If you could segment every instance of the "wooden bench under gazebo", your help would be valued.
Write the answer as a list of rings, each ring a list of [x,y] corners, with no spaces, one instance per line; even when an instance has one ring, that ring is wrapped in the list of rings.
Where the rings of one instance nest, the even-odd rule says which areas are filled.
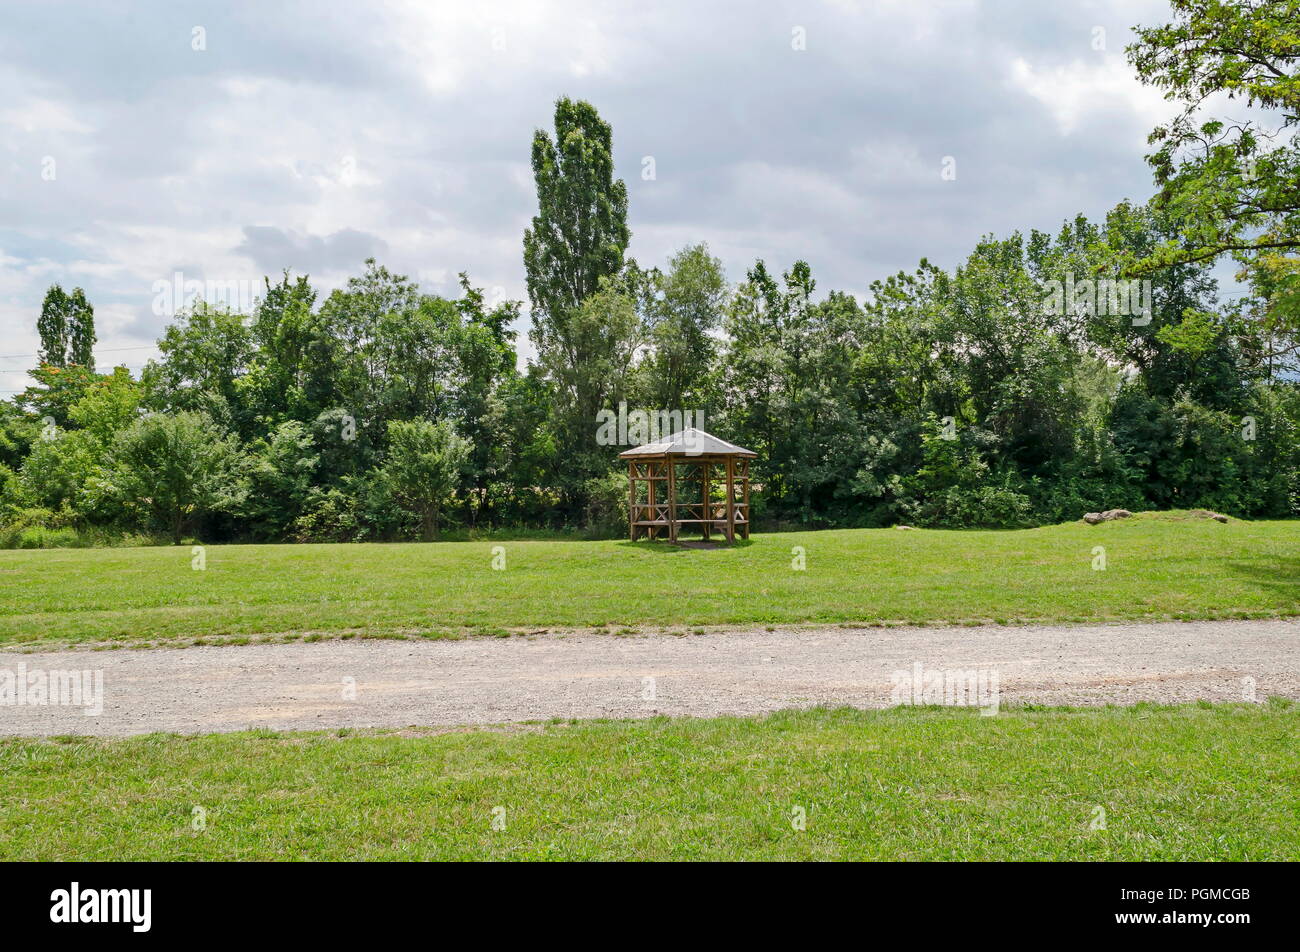
[[[733,542],[738,531],[743,539],[749,539],[750,511],[750,462],[757,454],[698,429],[690,428],[624,452],[619,457],[628,461],[630,538],[634,541],[643,536],[653,540],[662,537],[674,543],[683,529],[700,531],[707,542],[714,531]]]

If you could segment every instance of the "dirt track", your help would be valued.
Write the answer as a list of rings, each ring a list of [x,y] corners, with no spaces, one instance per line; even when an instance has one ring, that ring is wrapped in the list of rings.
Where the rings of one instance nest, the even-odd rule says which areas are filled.
[[[483,724],[537,719],[762,713],[780,708],[821,704],[881,707],[891,703],[891,675],[920,663],[924,670],[980,669],[997,673],[1001,703],[1087,704],[1242,700],[1252,678],[1257,699],[1280,695],[1300,700],[1300,620],[1069,627],[727,630],[687,636],[562,634],[452,641],[330,641],[276,645],[16,654],[0,652],[0,671],[89,669],[103,671],[103,712],[95,717],[74,706],[0,705],[0,734],[131,734],[156,731],[211,732],[261,727],[279,729]]]

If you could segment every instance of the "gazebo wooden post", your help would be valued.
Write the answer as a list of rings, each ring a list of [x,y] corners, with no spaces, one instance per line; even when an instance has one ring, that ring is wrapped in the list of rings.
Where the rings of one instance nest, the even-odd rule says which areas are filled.
[[[671,456],[667,456],[665,460],[668,473],[668,498],[669,512],[668,516],[669,528],[669,541],[675,543],[677,539],[676,493],[675,462]]]
[[[752,513],[750,507],[750,462],[746,458],[743,463],[744,477],[743,493],[745,512],[745,520],[743,526],[743,535],[744,539],[748,540],[750,536],[750,527],[752,520]]]
[[[629,516],[629,526],[630,540],[635,542],[637,537],[636,526],[636,497],[635,460],[629,460],[629,468],[628,472],[629,486],[628,506]]]
[[[704,520],[702,527],[704,540],[709,542],[711,529],[711,497],[710,474],[712,466],[712,462],[702,462],[700,466],[701,478],[701,515]]]
[[[729,455],[726,459],[726,504],[727,526],[726,534],[729,542],[734,542],[735,516],[734,471],[734,458]]]
[[[657,480],[652,478],[647,481],[648,491],[649,519],[653,521],[657,519],[656,502],[656,486]],[[655,539],[657,535],[658,527],[653,525],[648,527],[647,534],[650,539]],[[653,476],[654,472],[651,464],[648,464],[647,474]]]

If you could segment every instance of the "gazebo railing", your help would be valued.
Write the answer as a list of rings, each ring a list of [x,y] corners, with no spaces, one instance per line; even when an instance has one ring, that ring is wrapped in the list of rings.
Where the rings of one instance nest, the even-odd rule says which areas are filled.
[[[714,503],[710,515],[706,518],[703,504],[677,504],[677,522],[702,522],[706,521],[726,523],[727,515],[725,503]],[[667,524],[669,517],[668,506],[663,504],[650,505],[645,503],[636,503],[632,509],[632,519],[637,524]],[[745,503],[736,503],[733,507],[738,522],[745,520],[748,507]]]

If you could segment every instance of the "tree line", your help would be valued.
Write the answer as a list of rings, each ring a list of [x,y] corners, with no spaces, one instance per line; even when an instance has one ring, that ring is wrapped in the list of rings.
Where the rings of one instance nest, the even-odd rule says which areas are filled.
[[[1129,52],[1139,76],[1188,108],[1153,134],[1156,194],[1143,203],[1120,202],[1099,222],[1079,216],[1055,230],[986,237],[952,270],[922,260],[914,270],[874,280],[863,294],[821,292],[807,262],[756,263],[733,282],[704,242],[687,246],[654,267],[629,259],[628,191],[614,173],[611,129],[589,103],[560,99],[551,131],[536,131],[531,152],[539,208],[522,240],[535,359],[520,370],[514,330],[523,303],[488,300],[464,273],[457,297],[433,295],[374,261],[321,301],[308,276],[269,277],[250,315],[199,300],[176,316],[138,379],[121,367],[95,372],[93,311],[82,290],[49,289],[37,323],[42,350],[29,387],[0,407],[0,544],[79,544],[137,538],[286,541],[435,538],[442,529],[620,532],[626,518],[626,478],[598,422],[618,406],[701,415],[711,432],[756,451],[754,519],[768,526],[1020,527],[1069,520],[1096,509],[1208,508],[1248,518],[1300,515],[1300,151],[1293,135],[1300,107],[1296,41],[1276,14],[1287,3],[1174,4],[1174,22],[1142,30]],[[1271,130],[1195,117],[1195,105],[1220,88],[1247,98],[1277,120]],[[1245,293],[1222,296],[1212,269],[1228,256],[1236,262]]]

